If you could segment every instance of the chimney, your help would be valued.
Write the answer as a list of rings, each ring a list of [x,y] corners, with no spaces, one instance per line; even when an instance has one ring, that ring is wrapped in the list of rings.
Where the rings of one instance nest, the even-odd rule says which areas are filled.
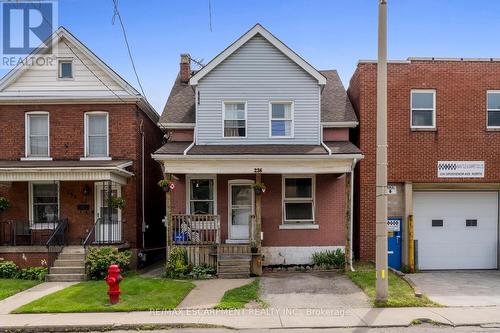
[[[180,57],[180,78],[181,82],[186,83],[188,83],[191,76],[190,56],[189,54],[181,54]]]

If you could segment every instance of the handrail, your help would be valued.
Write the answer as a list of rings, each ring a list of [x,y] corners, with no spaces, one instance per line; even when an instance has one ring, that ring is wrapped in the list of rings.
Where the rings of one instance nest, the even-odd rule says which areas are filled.
[[[47,266],[50,274],[50,269],[53,264],[54,255],[53,257],[54,252],[59,253],[61,252],[63,247],[66,243],[66,231],[68,227],[68,219],[64,219],[57,222],[57,225],[48,239],[46,243],[47,251],[47,261],[48,259]],[[51,251],[51,249],[57,246],[61,247],[55,251]]]
[[[95,229],[99,219],[92,225],[92,226],[89,232],[85,238],[82,242],[82,246],[85,247],[89,245],[89,241],[91,236],[94,235]]]
[[[54,230],[49,238],[46,243],[46,246],[50,246],[55,238],[55,236],[59,234],[59,233],[61,229],[64,236],[65,232],[65,231],[68,224],[68,220],[66,219],[64,219],[60,221],[57,226]],[[64,243],[64,238],[63,241]]]

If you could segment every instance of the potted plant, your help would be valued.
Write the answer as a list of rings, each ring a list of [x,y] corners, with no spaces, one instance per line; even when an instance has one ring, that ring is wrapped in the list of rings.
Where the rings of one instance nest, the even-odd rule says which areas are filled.
[[[259,252],[258,251],[257,242],[255,241],[251,241],[250,245],[251,253],[255,254]]]
[[[125,208],[126,204],[125,199],[121,197],[111,197],[108,201],[108,206],[115,209],[121,209]]]
[[[252,185],[252,186],[256,195],[260,195],[264,193],[265,193],[266,189],[266,185],[263,183],[256,183]]]
[[[170,190],[174,190],[175,186],[174,182],[172,180],[168,179],[163,179],[158,182],[158,185],[162,188],[164,192],[169,192]]]
[[[8,199],[4,197],[0,197],[0,213],[6,211],[11,206],[9,201]]]

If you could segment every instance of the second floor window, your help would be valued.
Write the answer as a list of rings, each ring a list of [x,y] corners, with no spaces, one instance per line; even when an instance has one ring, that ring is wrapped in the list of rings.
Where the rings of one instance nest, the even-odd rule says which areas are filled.
[[[224,137],[228,138],[235,137],[246,137],[246,103],[242,102],[225,102],[224,105],[223,115]]]
[[[436,110],[435,105],[435,90],[411,90],[411,128],[435,128],[435,114]]]
[[[92,112],[85,115],[85,141],[86,146],[85,153],[85,157],[108,157],[108,114],[104,112]]]
[[[488,92],[487,95],[487,127],[494,128],[500,128],[500,91],[496,92]]]
[[[32,113],[26,113],[26,157],[49,157],[49,117],[48,113],[43,113],[36,112]]]
[[[286,103],[282,103],[272,102],[271,105],[270,131],[272,137],[292,137],[292,127],[293,123],[292,118],[292,103],[288,102]]]

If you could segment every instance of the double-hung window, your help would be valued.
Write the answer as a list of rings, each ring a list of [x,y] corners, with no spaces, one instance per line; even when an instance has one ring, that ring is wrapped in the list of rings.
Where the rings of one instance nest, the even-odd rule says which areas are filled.
[[[223,135],[225,138],[242,137],[246,137],[246,102],[224,102],[223,119],[223,123],[224,131]]]
[[[303,176],[297,177],[285,176],[283,179],[283,196],[284,224],[314,224],[314,191],[315,185],[313,176]]]
[[[31,183],[31,197],[32,207],[31,216],[33,223],[46,223],[55,222],[59,217],[59,188],[58,183]]]
[[[189,194],[189,213],[192,214],[207,215],[205,214],[213,215],[215,211],[215,178],[188,178]]]
[[[500,91],[488,91],[487,94],[487,128],[500,128]]]
[[[109,140],[108,135],[108,114],[105,112],[89,112],[85,114],[85,157],[92,158],[107,158],[109,153],[108,144]]]
[[[26,158],[49,158],[49,114],[46,112],[30,112],[26,114]]]
[[[434,129],[436,125],[435,123],[436,117],[436,97],[435,99],[436,94],[435,90],[411,90],[411,127],[417,129]]]
[[[293,103],[289,102],[270,102],[270,137],[293,137]]]

